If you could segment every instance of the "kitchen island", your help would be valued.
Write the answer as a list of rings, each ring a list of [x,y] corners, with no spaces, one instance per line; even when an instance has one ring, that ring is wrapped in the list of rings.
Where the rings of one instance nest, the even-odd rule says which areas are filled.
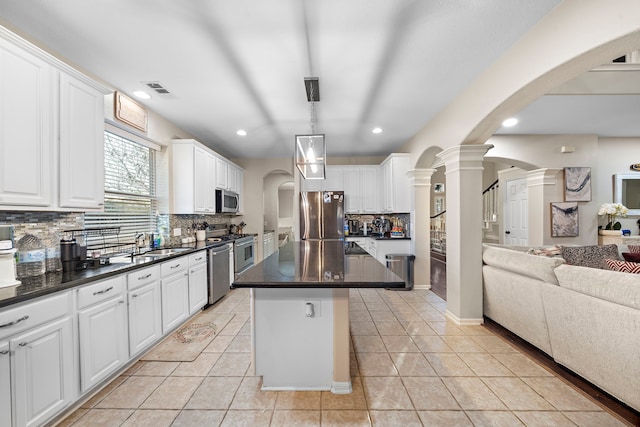
[[[342,241],[302,241],[288,243],[263,261],[237,278],[232,288],[251,288],[251,324],[253,367],[256,375],[263,377],[263,390],[329,390],[337,394],[351,393],[349,335],[349,288],[400,288],[405,286],[404,281],[356,245],[349,245]]]

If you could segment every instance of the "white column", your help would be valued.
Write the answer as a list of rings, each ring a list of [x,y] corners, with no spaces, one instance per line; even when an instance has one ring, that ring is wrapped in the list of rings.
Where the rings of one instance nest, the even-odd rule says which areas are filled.
[[[489,144],[483,145],[465,145],[455,146],[445,150],[437,155],[445,163],[446,187],[447,191],[446,204],[447,220],[446,224],[447,246],[447,317],[458,324],[471,325],[483,323],[482,261],[482,222],[483,218],[482,185],[483,157],[493,146]]]
[[[409,178],[409,183],[411,194],[410,214],[411,218],[410,230],[412,234],[411,245],[411,253],[416,256],[414,267],[414,288],[419,289],[431,289],[430,276],[430,238],[431,176],[437,170],[433,169],[417,169],[408,171],[406,174]]]
[[[550,231],[551,227],[550,212],[550,202],[559,200],[563,200],[564,184],[562,178],[563,169],[557,169],[545,168],[527,172],[528,200],[528,212],[529,246],[540,246],[551,243]]]

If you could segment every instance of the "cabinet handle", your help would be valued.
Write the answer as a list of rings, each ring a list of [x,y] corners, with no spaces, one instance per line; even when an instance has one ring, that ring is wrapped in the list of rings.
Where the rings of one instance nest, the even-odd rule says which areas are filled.
[[[0,351],[0,355],[5,355],[9,354],[9,350],[2,350],[4,351]]]
[[[120,304],[124,304],[124,300],[120,300],[119,303]]]
[[[26,315],[21,318],[15,321],[10,322],[2,325],[0,325],[0,328],[9,327],[26,320],[30,318],[28,317],[30,316]]]
[[[174,269],[180,267],[181,264],[176,264],[176,265],[169,267],[172,269]]]
[[[203,257],[198,257],[200,258],[195,259],[195,261],[199,261],[203,259]]]
[[[138,294],[132,294],[132,298],[137,298],[138,296]]]
[[[18,344],[20,345],[18,346],[24,347],[28,345],[28,342],[23,342]]]
[[[109,288],[99,291],[93,293],[94,297],[96,295],[103,294],[112,290],[113,288],[114,287],[109,287]]]
[[[152,273],[151,273],[147,274],[148,275],[138,277],[138,280],[143,280],[148,278],[152,276]]]

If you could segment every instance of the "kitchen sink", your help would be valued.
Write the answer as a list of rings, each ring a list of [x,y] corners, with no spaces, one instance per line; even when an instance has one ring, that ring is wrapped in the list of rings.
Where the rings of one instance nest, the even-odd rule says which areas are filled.
[[[159,249],[153,250],[146,252],[141,255],[147,256],[168,255],[172,255],[183,251],[187,251],[191,249],[189,248],[167,248],[163,249]]]

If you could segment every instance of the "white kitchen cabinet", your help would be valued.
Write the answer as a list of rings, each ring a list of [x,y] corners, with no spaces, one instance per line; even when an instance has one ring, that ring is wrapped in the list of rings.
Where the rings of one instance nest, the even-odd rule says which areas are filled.
[[[388,156],[380,165],[381,175],[381,184],[383,198],[382,203],[382,212],[405,213],[410,211],[410,197],[409,178],[405,175],[410,168],[410,154],[404,153],[395,153]]]
[[[78,290],[78,305],[80,310],[78,314],[79,326],[80,357],[81,375],[81,391],[84,392],[96,385],[113,373],[129,360],[125,298],[124,294],[125,284],[125,275],[101,281]]]
[[[148,347],[162,337],[161,297],[160,278],[160,269],[158,265],[136,271],[127,275],[128,301],[129,351],[129,356],[132,357]]]
[[[229,163],[228,164],[227,179],[228,189],[233,192],[238,193],[238,167]]]
[[[189,271],[188,279],[189,285],[189,290],[188,294],[189,302],[189,314],[192,314],[200,310],[207,304],[208,300],[207,275],[207,264],[206,251],[201,251],[194,254],[189,255],[188,259]]]
[[[312,191],[344,191],[344,187],[343,174],[345,167],[341,166],[325,166],[325,180],[315,179],[308,179],[310,180],[301,179],[301,191],[311,192]]]
[[[100,209],[104,203],[104,95],[93,87],[65,73],[60,73],[60,120],[59,163],[60,167],[59,198],[59,206],[63,208]]]
[[[169,261],[161,263],[162,325],[163,334],[167,333],[181,324],[189,315],[189,291],[188,260],[185,256]]]
[[[170,149],[170,188],[171,212],[175,214],[215,213],[215,197],[216,157],[202,145],[194,140],[188,139],[186,140],[173,140]]]
[[[220,158],[216,158],[216,188],[227,190],[229,189],[229,182],[228,177],[229,169],[229,165],[226,159]]]
[[[410,239],[383,239],[367,238],[368,242],[368,247],[367,251],[381,263],[386,265],[386,255],[389,254],[401,253],[410,254]]]
[[[0,341],[0,425],[5,426],[12,426],[12,413],[11,378],[10,349],[8,341]]]
[[[344,169],[343,177],[344,181],[345,205],[345,212],[354,214],[373,213],[379,212],[377,197],[378,189],[378,166],[351,166]]]
[[[212,214],[216,212],[216,206],[215,191],[212,190],[215,188],[216,166],[216,159],[213,155],[198,147],[194,147],[195,165],[195,180],[194,184],[195,196],[195,203],[194,208],[197,213],[210,213]]]
[[[0,37],[0,130],[0,205],[7,205],[41,207],[48,207],[52,204],[53,144],[54,139],[53,128],[54,69],[47,62]]]
[[[263,232],[263,260],[275,252],[276,248],[275,232]]]

